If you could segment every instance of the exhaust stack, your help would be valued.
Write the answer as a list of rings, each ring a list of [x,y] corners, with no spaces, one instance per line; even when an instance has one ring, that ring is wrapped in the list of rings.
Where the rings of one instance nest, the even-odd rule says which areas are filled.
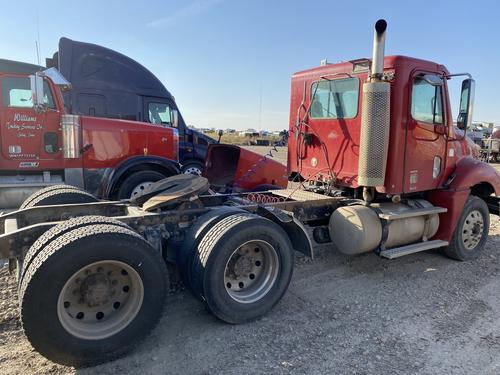
[[[387,21],[381,19],[376,22],[374,32],[373,50],[372,59],[371,75],[371,79],[380,79],[382,78],[384,63],[385,37],[385,33],[387,26]]]
[[[368,189],[384,185],[388,146],[389,140],[390,116],[390,83],[383,81],[384,54],[385,42],[385,33],[387,26],[386,20],[381,19],[376,22],[375,27],[373,47],[373,57],[370,77],[368,82],[363,83],[362,115],[361,122],[360,141],[358,169],[358,185],[365,187],[363,196],[368,203],[373,199],[373,189]]]

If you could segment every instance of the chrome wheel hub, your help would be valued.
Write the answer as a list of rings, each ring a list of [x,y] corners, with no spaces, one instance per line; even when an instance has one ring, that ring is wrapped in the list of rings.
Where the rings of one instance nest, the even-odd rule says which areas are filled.
[[[197,167],[189,167],[191,168],[187,168],[184,172],[184,174],[190,174],[198,176],[200,176],[202,175],[202,171]]]
[[[148,182],[143,182],[135,187],[132,191],[130,198],[135,198],[143,194],[144,190],[153,184],[153,182],[147,181]]]
[[[467,216],[464,222],[462,229],[462,240],[464,247],[468,250],[473,250],[479,243],[482,237],[484,229],[484,222],[483,218],[481,214],[478,210],[472,210]]]
[[[259,300],[265,296],[271,289],[276,282],[279,270],[279,264],[277,252],[272,245],[265,241],[259,240],[253,240],[244,244],[234,251],[226,264],[224,276],[224,282],[226,290],[230,297],[241,303],[251,303]]]
[[[57,312],[59,320],[64,329],[76,337],[89,340],[98,340],[114,335],[126,327],[136,316],[142,304],[144,293],[143,283],[137,272],[130,266],[122,262],[109,260],[97,262],[84,267],[72,275],[63,287],[59,295],[57,306]]]

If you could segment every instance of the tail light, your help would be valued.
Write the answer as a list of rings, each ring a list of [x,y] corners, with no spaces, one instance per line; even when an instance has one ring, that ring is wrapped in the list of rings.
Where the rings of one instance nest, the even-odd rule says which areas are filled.
[[[61,115],[62,144],[63,157],[69,159],[79,158],[80,154],[80,117],[76,115]]]

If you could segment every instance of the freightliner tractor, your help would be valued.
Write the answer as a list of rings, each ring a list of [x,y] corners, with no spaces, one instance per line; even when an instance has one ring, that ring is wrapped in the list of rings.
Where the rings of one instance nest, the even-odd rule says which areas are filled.
[[[468,261],[480,255],[487,239],[491,214],[499,215],[500,175],[489,165],[472,157],[465,133],[472,120],[474,82],[469,74],[464,74],[456,131],[453,124],[447,81],[453,77],[443,65],[404,56],[384,56],[386,22],[380,19],[375,26],[373,57],[336,64],[328,64],[295,74],[292,78],[288,158],[290,188],[248,193],[214,193],[205,177],[181,174],[153,183],[140,195],[128,200],[80,203],[79,197],[88,195],[77,188],[59,187],[39,192],[28,198],[22,209],[0,216],[0,256],[8,260],[11,270],[18,272],[20,317],[25,335],[37,351],[54,362],[75,366],[90,366],[113,359],[127,352],[151,331],[161,317],[169,284],[166,263],[174,264],[185,283],[218,319],[234,324],[249,322],[268,312],[285,294],[292,276],[295,250],[313,258],[317,244],[351,255],[371,252],[386,260],[430,249],[439,249],[449,258]],[[252,167],[244,174],[224,151],[231,149],[235,156],[246,157],[230,146],[210,145],[204,171],[212,186],[251,180],[259,172]],[[42,117],[52,115],[37,80],[33,77],[34,104]],[[48,195],[53,199],[50,206],[42,204]],[[66,198],[74,196],[74,205]],[[66,199],[58,205],[58,196]]]
[[[59,42],[59,48],[52,58],[46,60],[47,67],[56,67],[71,84],[72,89],[64,92],[63,97],[68,110],[71,114],[125,119],[169,126],[174,124],[173,118],[175,114],[175,125],[179,133],[179,161],[181,165],[181,172],[201,175],[208,145],[218,142],[196,130],[188,128],[173,96],[159,80],[146,68],[131,58],[113,50],[94,44],[74,41],[67,38],[61,38]]]

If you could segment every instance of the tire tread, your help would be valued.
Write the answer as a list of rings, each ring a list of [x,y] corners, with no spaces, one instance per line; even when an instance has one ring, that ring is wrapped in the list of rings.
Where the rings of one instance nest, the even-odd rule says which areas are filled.
[[[72,189],[80,191],[83,191],[79,188],[75,187],[71,185],[57,184],[59,185],[53,185],[49,186],[37,191],[32,194],[21,204],[20,209],[30,208],[29,204],[31,201],[48,192],[59,190]]]
[[[20,286],[19,291],[19,301],[21,322],[24,322],[24,318],[27,313],[25,306],[24,301],[29,300],[33,292],[30,286],[32,282],[36,282],[36,277],[40,272],[44,272],[43,268],[44,264],[70,244],[88,237],[110,234],[119,234],[133,238],[142,242],[150,247],[149,243],[141,236],[129,228],[122,226],[118,226],[114,223],[110,224],[107,223],[94,225],[90,224],[75,228],[60,235],[55,237],[49,244],[45,246],[33,260],[27,269]],[[79,359],[75,364],[75,360],[62,353],[57,359],[52,355],[50,359],[58,363],[80,367],[92,366],[112,360],[121,357],[138,344],[142,340],[134,340],[132,342],[125,344],[120,348],[113,351],[104,353],[99,357],[92,356],[84,359]],[[141,333],[141,339],[145,338],[154,328],[158,324],[159,318],[153,324]],[[33,334],[25,324],[22,324],[23,330],[29,341]],[[166,267],[162,267],[163,276],[167,279]],[[39,347],[35,348],[44,356],[44,348]]]

